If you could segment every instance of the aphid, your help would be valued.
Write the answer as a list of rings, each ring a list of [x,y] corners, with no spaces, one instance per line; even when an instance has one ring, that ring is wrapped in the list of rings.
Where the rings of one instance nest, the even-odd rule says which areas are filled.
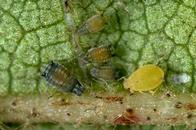
[[[101,64],[105,63],[110,60],[110,59],[112,56],[112,48],[109,46],[101,46],[93,48],[92,48],[87,52],[87,56],[90,62],[91,61],[93,63]]]
[[[90,69],[90,75],[96,79],[98,79],[98,80],[106,82],[115,81],[116,76],[115,69],[113,67],[109,66],[102,66],[100,67],[94,67]]]
[[[173,77],[174,84],[183,84],[189,82],[191,78],[188,74],[184,73],[180,74],[175,74]]]
[[[78,30],[79,31],[77,31],[79,35],[83,35],[89,33],[95,33],[100,31],[104,28],[105,22],[106,21],[104,17],[102,15],[98,14],[96,15],[95,15],[91,17],[88,19],[87,20]]]
[[[57,87],[60,91],[65,92],[72,92],[79,96],[83,93],[84,89],[84,87],[79,82],[69,71],[69,70],[62,65],[57,63],[55,63],[52,61],[51,63],[47,65],[47,66],[42,74],[42,75],[49,84]]]
[[[127,80],[126,78],[123,83],[125,89],[130,89],[131,92],[136,91],[142,92],[145,91],[154,92],[151,90],[153,90],[159,86],[162,82],[164,78],[164,73],[162,69],[155,65],[151,64],[147,65],[145,65],[138,69],[129,76]]]

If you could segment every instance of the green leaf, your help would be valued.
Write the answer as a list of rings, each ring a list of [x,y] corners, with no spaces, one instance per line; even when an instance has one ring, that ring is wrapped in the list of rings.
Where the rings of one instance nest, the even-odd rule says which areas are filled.
[[[116,53],[114,60],[114,64],[118,62],[125,67],[129,75],[139,67],[148,63],[156,64],[160,60],[160,67],[166,72],[165,81],[163,86],[163,90],[176,90],[180,93],[196,93],[196,17],[196,0],[129,0],[68,0],[68,6],[65,6],[63,1],[59,0],[0,0],[0,96],[12,94],[20,95],[26,95],[34,93],[47,93],[48,89],[46,82],[41,78],[40,74],[47,63],[52,60],[59,61],[69,61],[73,59],[74,55],[74,50],[72,42],[72,32],[76,28],[80,27],[88,18],[100,12],[107,16],[107,24],[101,32],[85,35],[80,38],[80,45],[85,48],[96,45],[111,43],[115,47]],[[187,73],[191,78],[190,82],[180,85],[174,84],[173,75],[182,73]],[[89,87],[89,91],[95,91]],[[99,92],[100,88],[95,90]]]

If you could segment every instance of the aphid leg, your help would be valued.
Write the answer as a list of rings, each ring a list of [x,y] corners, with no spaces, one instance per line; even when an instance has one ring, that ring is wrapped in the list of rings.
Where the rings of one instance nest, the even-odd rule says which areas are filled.
[[[155,65],[159,65],[162,61],[166,60],[166,59],[165,55],[162,55],[155,63]]]
[[[134,95],[134,90],[130,89],[129,90],[132,96],[133,93]]]
[[[155,91],[151,90],[148,92],[153,95],[154,95]]]
[[[142,94],[145,92],[141,91],[137,91]]]
[[[103,15],[103,11],[101,10],[96,10],[95,13],[97,15],[101,15],[102,16]]]
[[[153,95],[160,89],[159,87],[153,90],[148,91]]]
[[[81,96],[85,89],[81,84],[77,84],[72,90],[72,92],[79,96]]]
[[[101,79],[101,80],[106,86],[108,90],[110,90],[110,86],[109,85],[105,80]]]
[[[0,122],[0,130],[3,129],[1,130],[6,130],[11,129],[2,122]]]
[[[160,87],[158,87],[153,90],[150,90],[153,92],[150,92],[153,96],[157,91],[161,89],[161,86],[162,88],[164,84],[165,86],[164,78],[163,80],[163,85],[160,85]]]
[[[77,31],[77,35],[82,36],[80,35],[84,35],[90,32],[88,30],[87,28],[87,24],[85,22]]]
[[[121,77],[118,79],[117,80],[118,82],[122,80],[124,80],[122,81],[126,80],[126,77],[124,76],[122,77]]]
[[[80,48],[79,43],[79,37],[77,33],[73,33],[72,35],[72,39],[74,46],[74,48]]]
[[[72,37],[75,50],[75,52],[74,50],[75,54],[78,58],[78,60],[85,60],[85,53],[83,51],[82,47],[80,46],[79,39],[79,35],[77,33],[73,33]]]
[[[46,91],[46,95],[48,98],[48,99],[54,96],[54,93],[50,92],[50,90],[48,88]]]

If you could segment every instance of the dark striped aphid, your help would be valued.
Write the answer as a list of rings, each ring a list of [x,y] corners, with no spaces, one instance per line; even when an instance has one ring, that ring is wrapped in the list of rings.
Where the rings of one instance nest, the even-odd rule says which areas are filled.
[[[78,32],[79,35],[83,35],[89,33],[95,33],[101,31],[104,27],[105,23],[105,19],[102,15],[98,14],[99,15],[95,15],[86,20],[86,22],[79,28],[77,32]]]
[[[98,46],[100,47],[91,48],[87,53],[87,54],[89,61],[91,61],[93,63],[102,64],[108,62],[112,56],[112,50],[110,46]]]
[[[58,89],[59,90],[63,92],[72,92],[79,96],[83,93],[84,89],[84,88],[75,77],[71,74],[69,70],[62,65],[57,63],[55,63],[52,61],[51,63],[47,65],[47,66],[42,74],[42,75],[49,84],[57,87]]]

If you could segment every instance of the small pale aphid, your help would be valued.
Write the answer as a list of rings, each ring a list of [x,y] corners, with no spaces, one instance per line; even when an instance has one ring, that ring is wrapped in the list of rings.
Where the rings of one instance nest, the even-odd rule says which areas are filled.
[[[100,67],[94,67],[90,69],[90,75],[96,79],[100,80],[101,81],[107,82],[114,81],[116,77],[116,73],[114,68],[110,66],[102,66]]]
[[[79,96],[83,93],[84,89],[84,88],[79,82],[69,71],[69,70],[62,65],[57,63],[55,63],[52,61],[51,63],[47,65],[47,66],[42,74],[42,75],[49,84],[57,87],[60,91],[65,92],[72,92]]]
[[[89,33],[95,33],[101,31],[104,27],[105,23],[105,19],[102,15],[98,14],[96,15],[95,15],[91,17],[88,19],[87,20],[78,30],[79,31],[77,31],[79,35],[83,35]]]
[[[90,62],[91,61],[93,63],[95,63],[100,64],[105,63],[112,57],[112,53],[111,48],[110,46],[102,46],[98,47],[92,48],[87,52],[87,56]]]
[[[147,65],[145,65],[139,68],[128,77],[128,79],[125,79],[123,83],[125,89],[130,89],[131,92],[137,91],[141,92],[145,91],[154,92],[151,90],[153,90],[160,86],[164,79],[164,73],[162,69],[155,65],[151,64]]]
[[[184,73],[180,74],[176,74],[173,76],[173,80],[174,84],[184,84],[190,81],[191,79],[191,78],[188,74]]]

